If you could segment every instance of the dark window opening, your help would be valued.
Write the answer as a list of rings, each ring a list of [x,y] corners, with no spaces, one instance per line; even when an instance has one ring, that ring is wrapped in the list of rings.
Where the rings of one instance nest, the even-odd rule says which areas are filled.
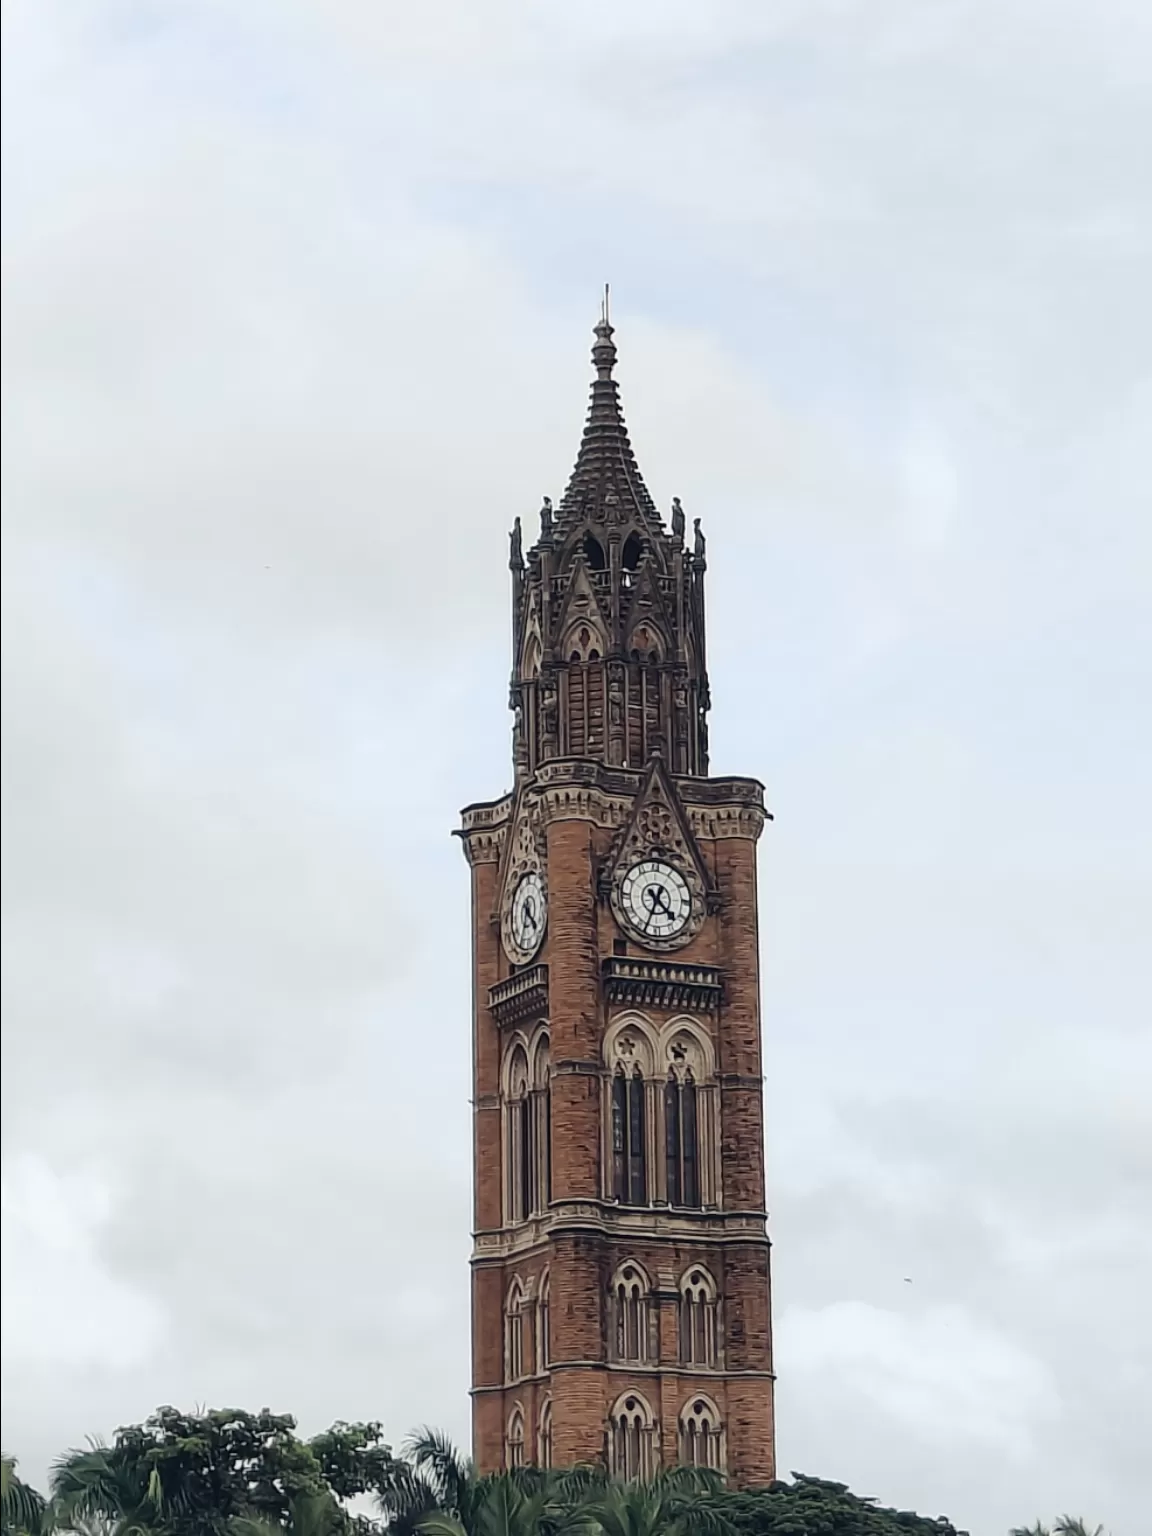
[[[604,551],[602,545],[589,533],[584,539],[583,548],[585,558],[590,569],[595,570],[604,570],[606,566]]]
[[[670,1205],[697,1208],[701,1205],[698,1148],[697,1088],[690,1075],[682,1082],[670,1074],[665,1087],[665,1142],[668,1201]]]
[[[631,533],[625,543],[622,552],[622,563],[625,570],[633,572],[637,569],[643,553],[644,543],[637,534]]]

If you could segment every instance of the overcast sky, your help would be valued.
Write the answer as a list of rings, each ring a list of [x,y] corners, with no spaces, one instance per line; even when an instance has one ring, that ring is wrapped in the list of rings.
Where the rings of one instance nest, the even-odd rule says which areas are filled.
[[[708,531],[713,768],[763,778],[776,819],[761,841],[768,1170],[775,1267],[780,1462],[996,1536],[1014,1522],[1080,1510],[1124,1536],[1145,1532],[1152,1409],[1152,999],[1149,988],[1152,587],[1152,11],[1144,0],[693,0],[418,0],[15,0],[4,8],[4,976],[3,1447],[39,1478],[53,1452],[172,1401],[290,1409],[310,1432],[336,1417],[381,1417],[393,1438],[426,1419],[467,1437],[469,1146],[468,871],[450,832],[464,803],[501,794],[509,776],[507,526],[562,492],[582,428],[600,284],[612,281],[622,393],[639,464],[661,507],[677,494]]]

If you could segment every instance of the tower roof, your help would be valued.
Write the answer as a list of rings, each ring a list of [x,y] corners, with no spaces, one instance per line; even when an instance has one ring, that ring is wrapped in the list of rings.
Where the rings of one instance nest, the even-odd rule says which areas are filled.
[[[589,521],[637,520],[652,532],[663,532],[662,520],[643,480],[630,443],[620,404],[618,386],[612,375],[617,355],[605,300],[604,313],[593,331],[596,338],[591,354],[597,375],[591,386],[590,406],[576,462],[558,511],[557,532],[562,541],[578,524]]]

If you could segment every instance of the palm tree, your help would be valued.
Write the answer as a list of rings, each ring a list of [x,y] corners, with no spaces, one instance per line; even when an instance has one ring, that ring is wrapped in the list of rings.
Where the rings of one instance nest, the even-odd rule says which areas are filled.
[[[51,1474],[52,1504],[57,1526],[69,1531],[97,1533],[101,1536],[164,1536],[166,1503],[157,1468],[145,1473],[138,1463],[130,1463],[103,1444],[93,1441],[87,1451],[71,1450],[54,1464]]]
[[[1073,1517],[1066,1514],[1060,1516],[1052,1527],[1047,1527],[1039,1521],[1028,1527],[1015,1527],[1008,1536],[1105,1536],[1104,1527],[1100,1524],[1090,1529],[1082,1517]]]
[[[348,1528],[348,1518],[334,1497],[326,1492],[299,1494],[291,1502],[287,1524],[283,1525],[264,1516],[244,1516],[234,1518],[229,1524],[229,1536],[282,1536],[286,1532],[291,1536],[343,1536]]]
[[[585,1514],[603,1536],[690,1536],[731,1536],[733,1525],[708,1501],[708,1497],[721,1491],[724,1483],[717,1473],[693,1467],[674,1467],[661,1472],[647,1482],[613,1483],[606,1486],[598,1496],[593,1495],[585,1506]]]
[[[16,1473],[16,1460],[4,1454],[0,1459],[0,1496],[2,1500],[2,1536],[40,1536],[50,1530],[52,1525],[51,1515],[44,1497],[34,1488],[22,1480]]]

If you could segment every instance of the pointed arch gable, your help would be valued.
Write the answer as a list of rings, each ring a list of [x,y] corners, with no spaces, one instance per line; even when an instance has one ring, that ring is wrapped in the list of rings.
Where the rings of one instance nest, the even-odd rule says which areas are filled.
[[[656,1076],[660,1053],[659,1046],[660,1032],[651,1019],[638,1012],[628,1012],[615,1017],[604,1032],[603,1053],[605,1065],[611,1069],[622,1065],[628,1070],[639,1065],[643,1077],[650,1078]]]
[[[531,1080],[529,1039],[520,1031],[516,1031],[509,1038],[505,1048],[502,1067],[502,1088],[506,1097],[510,1099],[522,1097],[527,1091]]]
[[[697,1083],[714,1079],[716,1074],[716,1049],[711,1034],[699,1021],[687,1015],[679,1015],[669,1020],[660,1027],[658,1034],[657,1058],[661,1065],[662,1075],[670,1068],[691,1070]]]

